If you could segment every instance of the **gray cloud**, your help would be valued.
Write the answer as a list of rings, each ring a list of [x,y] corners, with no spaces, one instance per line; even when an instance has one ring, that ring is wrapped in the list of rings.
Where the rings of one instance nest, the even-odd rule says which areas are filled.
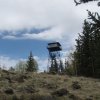
[[[38,30],[43,28],[52,27],[52,28],[45,31],[42,31],[37,34],[28,32],[26,34],[25,30],[22,34],[20,31],[20,35],[15,32],[9,32],[5,35],[3,32],[2,37],[4,39],[26,39],[51,40],[62,40],[62,41],[67,39],[67,40],[71,41],[71,38],[76,37],[77,32],[81,32],[82,24],[84,19],[87,18],[87,13],[86,9],[88,9],[94,11],[99,11],[100,13],[99,9],[95,3],[90,2],[90,3],[77,6],[76,7],[73,1],[74,0],[52,0],[54,1],[48,0],[29,0],[31,1],[25,0],[9,0],[11,1],[5,0],[0,0],[0,30],[5,31],[3,30],[12,31],[12,30],[15,31],[26,29],[30,30],[33,28],[37,28]]]

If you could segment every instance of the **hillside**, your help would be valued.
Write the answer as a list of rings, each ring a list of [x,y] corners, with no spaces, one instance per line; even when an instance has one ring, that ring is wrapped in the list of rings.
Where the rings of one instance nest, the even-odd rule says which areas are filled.
[[[100,79],[96,79],[80,77],[75,77],[64,75],[51,75],[43,73],[38,73],[40,74],[34,73],[26,73],[10,72],[3,70],[4,71],[0,71],[0,100],[100,100]]]

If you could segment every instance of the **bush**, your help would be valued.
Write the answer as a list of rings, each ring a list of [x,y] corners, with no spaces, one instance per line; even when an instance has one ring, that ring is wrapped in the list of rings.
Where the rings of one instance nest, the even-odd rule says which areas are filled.
[[[52,95],[61,96],[67,95],[69,93],[67,89],[61,88],[63,89],[60,89],[52,93]]]

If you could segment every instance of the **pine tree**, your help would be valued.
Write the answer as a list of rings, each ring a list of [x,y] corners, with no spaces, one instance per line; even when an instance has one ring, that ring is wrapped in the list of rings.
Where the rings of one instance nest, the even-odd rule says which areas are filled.
[[[80,75],[87,76],[96,77],[100,77],[100,15],[99,17],[98,13],[92,13],[88,11],[89,19],[92,21],[87,21],[85,20],[84,22],[83,31],[80,36],[80,33],[79,36],[77,40],[76,39],[77,46],[76,44],[75,58],[77,70],[77,74]]]
[[[90,22],[92,26],[91,40],[91,44],[92,56],[92,61],[94,62],[92,62],[94,77],[100,77],[100,15],[97,13],[92,13],[89,11],[88,10],[89,19],[92,21]]]
[[[75,56],[75,52],[71,53],[70,53],[67,60],[65,58],[65,69],[64,70],[66,74],[73,75],[77,75],[76,63],[76,59],[74,58]]]
[[[79,75],[90,76],[92,75],[91,60],[90,44],[90,39],[91,27],[90,23],[89,23],[85,20],[84,22],[83,31],[81,35],[79,35],[79,39],[77,41],[77,49],[76,50],[77,54],[76,58],[77,56],[77,62],[78,66],[77,64],[78,73]]]
[[[100,1],[98,0],[74,0],[74,1],[76,5],[76,6],[83,3],[87,3],[93,1],[91,2],[96,1]],[[99,5],[97,6],[100,6],[100,2],[96,3]]]
[[[64,73],[64,68],[62,60],[60,60],[59,68],[60,68],[61,73]]]
[[[58,73],[59,69],[58,68],[58,64],[56,58],[54,58],[53,60],[52,58],[51,64],[51,68],[50,66],[49,72],[54,74]]]
[[[33,57],[32,53],[31,51],[27,62],[27,66],[26,70],[30,72],[36,72],[38,69],[38,65],[36,61]]]

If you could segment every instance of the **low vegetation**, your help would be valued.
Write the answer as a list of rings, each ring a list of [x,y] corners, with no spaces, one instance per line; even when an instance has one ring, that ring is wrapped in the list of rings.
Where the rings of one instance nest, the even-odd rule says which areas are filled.
[[[54,75],[43,73],[28,72],[24,73],[13,72],[9,71],[1,70],[0,73],[0,100],[100,100],[100,79],[96,79],[80,77],[75,77],[64,75]]]

